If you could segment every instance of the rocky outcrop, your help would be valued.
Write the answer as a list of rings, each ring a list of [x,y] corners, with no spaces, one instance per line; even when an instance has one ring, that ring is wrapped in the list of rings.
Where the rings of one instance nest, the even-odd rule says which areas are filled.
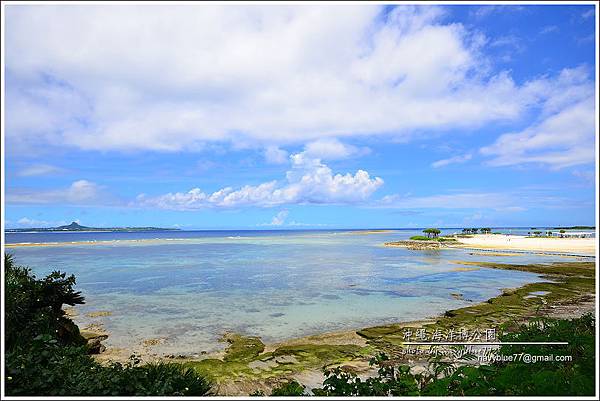
[[[107,348],[101,343],[109,337],[105,332],[99,331],[85,330],[81,330],[80,333],[83,338],[87,341],[86,347],[89,354],[98,354],[104,352]]]
[[[394,247],[401,247],[406,248],[412,250],[421,250],[438,249],[445,248],[449,247],[449,244],[445,242],[434,241],[410,240],[405,240],[401,241],[389,242],[384,244],[385,246]]]

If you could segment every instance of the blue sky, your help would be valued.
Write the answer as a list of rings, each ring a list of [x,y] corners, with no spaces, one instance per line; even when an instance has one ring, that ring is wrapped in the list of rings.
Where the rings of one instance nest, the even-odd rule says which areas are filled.
[[[5,226],[10,227],[54,226],[74,221],[90,226],[159,226],[203,229],[234,228],[253,229],[585,225],[595,222],[595,11],[592,5],[564,6],[380,6],[376,5],[332,6],[10,6],[5,7],[5,162]]]

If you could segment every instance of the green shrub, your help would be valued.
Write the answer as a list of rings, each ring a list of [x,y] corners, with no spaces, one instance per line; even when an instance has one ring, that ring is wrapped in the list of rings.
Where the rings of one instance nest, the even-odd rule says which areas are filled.
[[[133,358],[126,364],[114,363],[108,366],[101,365],[88,355],[85,347],[64,346],[49,335],[42,335],[31,341],[26,348],[17,347],[6,355],[6,393],[13,396],[58,396],[79,395],[83,396],[164,395],[205,395],[210,389],[209,383],[192,370],[177,364],[168,364],[164,363],[139,365],[139,361]]]
[[[410,237],[410,240],[419,241],[429,241],[448,242],[454,242],[457,240],[453,238],[441,237],[430,237],[422,236],[416,235],[418,236],[414,236]]]
[[[277,387],[272,390],[271,396],[300,396],[304,395],[305,387],[296,381],[292,380]]]
[[[410,237],[410,240],[421,241],[429,241],[433,240],[433,238],[424,236],[417,235],[415,236]]]
[[[206,379],[182,365],[164,363],[140,365],[140,360],[133,358],[126,364],[114,363],[108,366],[101,365],[88,355],[86,344],[77,327],[62,311],[63,304],[73,305],[82,304],[84,300],[80,293],[73,290],[75,278],[56,271],[42,279],[37,279],[29,269],[15,265],[11,255],[5,255],[5,335],[6,343],[5,370],[5,392],[11,396],[125,396],[129,395],[180,396],[187,395],[200,396],[209,393],[210,385]]]
[[[434,358],[430,361],[430,370],[420,374],[411,374],[409,366],[401,365],[397,367],[389,364],[387,356],[381,355],[370,362],[380,365],[378,376],[364,380],[351,373],[345,372],[338,368],[326,371],[326,377],[322,388],[313,390],[314,395],[327,396],[405,396],[409,395],[442,396],[585,396],[595,395],[595,319],[591,313],[580,318],[571,320],[539,319],[526,326],[512,327],[506,326],[501,330],[509,332],[499,337],[502,342],[557,342],[568,341],[568,345],[560,346],[526,345],[501,345],[498,355],[554,355],[571,356],[572,360],[568,362],[558,361],[546,361],[530,363],[523,359],[508,361],[499,360],[488,365],[475,365],[464,364],[460,366],[447,362],[441,362]],[[473,355],[466,355],[466,359],[474,359]]]
[[[8,351],[20,344],[26,343],[39,335],[48,334],[63,344],[83,345],[86,341],[80,334],[76,325],[67,317],[62,309],[63,304],[71,305],[84,304],[84,299],[79,292],[74,291],[75,277],[55,271],[43,279],[37,279],[28,268],[15,265],[11,255],[5,254],[5,346]]]

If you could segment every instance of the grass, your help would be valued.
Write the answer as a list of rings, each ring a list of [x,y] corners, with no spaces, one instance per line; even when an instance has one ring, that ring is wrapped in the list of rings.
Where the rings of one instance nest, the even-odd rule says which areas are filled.
[[[309,369],[315,369],[320,370],[331,365],[337,364],[370,356],[373,350],[370,346],[364,347],[352,344],[343,345],[321,344],[305,344],[281,346],[271,352],[259,353],[245,353],[230,352],[231,348],[237,349],[244,348],[244,344],[254,344],[255,338],[236,335],[226,352],[226,356],[222,360],[213,358],[186,362],[185,366],[195,369],[199,373],[206,376],[218,384],[228,381],[241,379],[252,380],[262,380],[271,378],[284,377]],[[262,367],[257,368],[251,368],[252,362]]]
[[[416,235],[418,236],[414,236],[410,237],[410,240],[417,241],[429,241],[448,242],[454,242],[457,240],[453,238],[439,237],[431,237]]]

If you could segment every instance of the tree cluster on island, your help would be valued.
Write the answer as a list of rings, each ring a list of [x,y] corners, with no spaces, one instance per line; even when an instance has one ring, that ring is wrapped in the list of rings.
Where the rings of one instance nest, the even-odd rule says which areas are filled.
[[[492,229],[487,227],[483,228],[463,228],[462,231],[463,234],[476,234],[479,232],[483,234],[490,234],[492,231]]]

